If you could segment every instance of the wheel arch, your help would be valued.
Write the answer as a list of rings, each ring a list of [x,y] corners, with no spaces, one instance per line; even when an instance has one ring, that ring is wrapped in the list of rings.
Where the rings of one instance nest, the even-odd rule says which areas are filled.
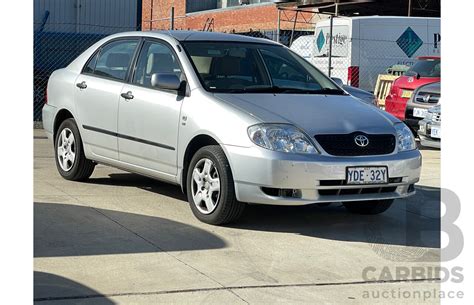
[[[73,114],[67,109],[63,108],[64,109],[59,110],[56,115],[54,120],[53,129],[53,141],[55,141],[57,132],[59,128],[59,127],[63,121],[70,118],[74,118]]]
[[[187,186],[186,183],[188,168],[194,155],[197,151],[203,147],[211,145],[218,145],[222,147],[219,143],[214,137],[207,134],[200,134],[193,137],[189,142],[187,146],[183,156],[182,169],[180,180],[182,190],[186,195],[186,190]],[[224,149],[224,153],[227,154]],[[232,167],[231,170],[232,172]]]

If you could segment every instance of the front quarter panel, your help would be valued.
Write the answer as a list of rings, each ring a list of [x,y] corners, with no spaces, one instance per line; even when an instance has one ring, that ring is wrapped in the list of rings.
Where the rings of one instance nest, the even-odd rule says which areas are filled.
[[[192,139],[199,135],[207,135],[215,139],[219,144],[243,147],[249,147],[253,145],[247,134],[247,128],[252,125],[261,121],[245,112],[221,101],[213,97],[213,95],[204,91],[203,89],[197,88],[191,92],[191,96],[185,99],[182,107],[179,130],[178,149],[178,163],[182,169],[185,151]]]

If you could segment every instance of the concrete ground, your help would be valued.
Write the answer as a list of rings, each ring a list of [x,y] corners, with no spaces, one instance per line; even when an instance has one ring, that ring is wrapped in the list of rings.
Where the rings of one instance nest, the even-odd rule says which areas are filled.
[[[37,304],[306,304],[420,304],[439,304],[439,300],[433,297],[433,289],[440,289],[432,268],[439,265],[440,251],[440,152],[435,150],[423,150],[423,171],[416,195],[406,200],[397,200],[390,210],[379,216],[362,216],[350,214],[340,205],[296,207],[250,206],[239,223],[224,227],[206,225],[196,220],[179,188],[98,164],[91,179],[83,184],[62,179],[56,171],[52,147],[41,130],[35,130],[34,147],[34,297]]]

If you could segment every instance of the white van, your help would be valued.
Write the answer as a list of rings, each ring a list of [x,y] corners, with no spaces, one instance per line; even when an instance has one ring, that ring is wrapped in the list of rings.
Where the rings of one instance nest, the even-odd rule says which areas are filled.
[[[333,19],[332,67],[331,76],[339,78],[346,84],[370,91],[374,91],[378,74],[385,73],[387,68],[393,65],[413,65],[418,56],[440,56],[440,18],[414,17],[397,17],[371,16],[369,17],[338,17]],[[329,30],[331,21],[327,19],[317,23],[315,30],[314,41],[312,49],[311,62],[323,72],[328,73]],[[299,53],[295,45],[294,50]]]
[[[313,49],[315,46],[315,36],[313,35],[303,35],[294,40],[290,47],[291,51],[292,50],[305,59],[311,62],[313,53]]]

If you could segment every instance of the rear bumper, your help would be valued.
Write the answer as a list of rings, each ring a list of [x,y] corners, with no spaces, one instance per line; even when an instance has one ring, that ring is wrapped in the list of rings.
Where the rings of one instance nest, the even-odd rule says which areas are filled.
[[[413,184],[419,181],[421,166],[421,155],[417,150],[389,155],[356,157],[339,157],[320,155],[309,156],[274,152],[256,147],[246,148],[223,145],[230,162],[234,178],[237,200],[244,202],[263,204],[288,205],[302,205],[323,202],[358,201],[402,198],[415,194]],[[390,183],[381,185],[345,185],[346,169],[350,166],[387,166],[390,179]]]
[[[48,104],[45,104],[42,109],[43,128],[49,140],[53,140],[54,123],[54,119],[58,110],[57,108]]]

